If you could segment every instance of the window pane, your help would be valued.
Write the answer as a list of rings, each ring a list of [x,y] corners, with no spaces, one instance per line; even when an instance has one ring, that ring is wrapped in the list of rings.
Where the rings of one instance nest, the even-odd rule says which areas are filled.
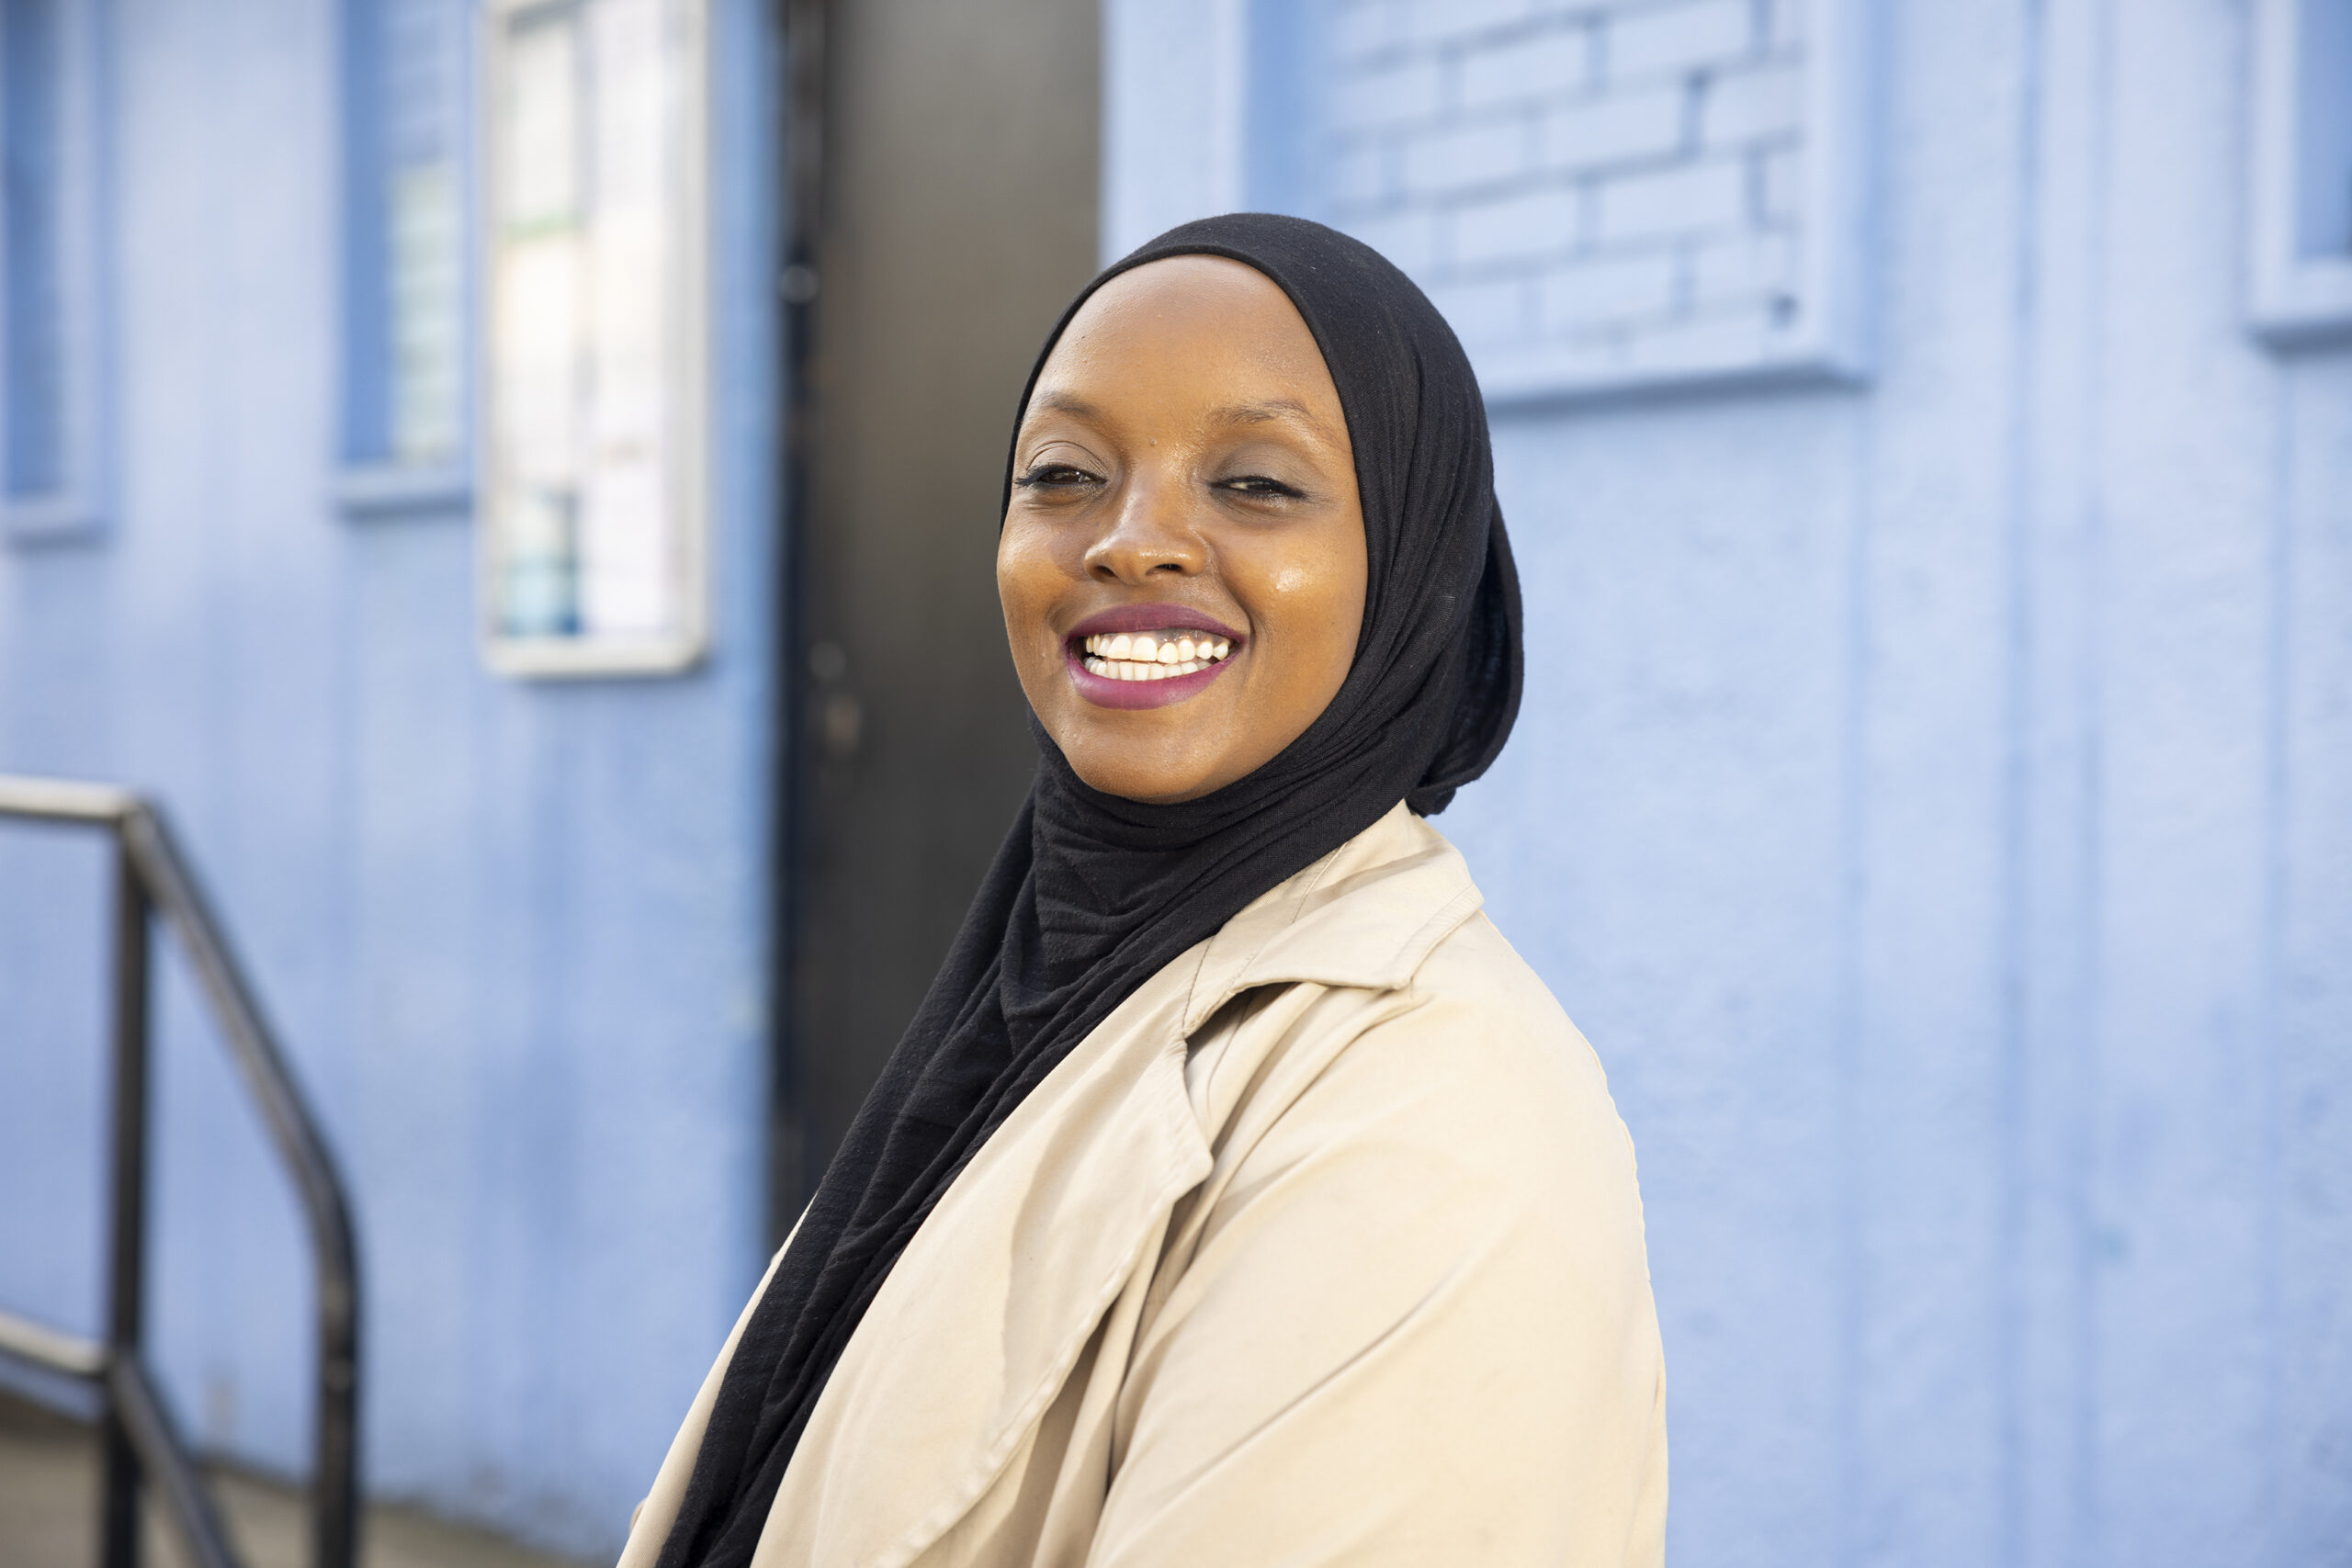
[[[10,497],[40,496],[61,490],[64,480],[64,402],[62,302],[59,290],[60,30],[59,0],[0,0],[0,55],[5,57],[0,138],[5,138],[6,311],[6,491]]]
[[[348,457],[358,462],[444,467],[462,457],[465,434],[465,277],[462,0],[351,0],[350,286],[356,309],[349,324]]]
[[[391,374],[388,452],[397,461],[426,463],[449,460],[458,454],[461,437],[461,296],[459,198],[455,124],[458,100],[451,8],[445,0],[390,0],[387,14],[388,209],[384,218],[388,246],[388,340]]]
[[[2352,0],[2301,0],[2297,142],[2297,252],[2305,258],[2352,254]]]

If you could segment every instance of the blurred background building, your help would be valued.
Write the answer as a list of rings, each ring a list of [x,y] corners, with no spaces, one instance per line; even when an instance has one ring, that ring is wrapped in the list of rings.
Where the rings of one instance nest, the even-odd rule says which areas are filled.
[[[1527,705],[1501,765],[1444,816],[1509,933],[1597,1043],[1638,1147],[1672,1388],[1673,1561],[1696,1563],[2313,1564],[2352,1552],[2352,0],[0,0],[0,771],[111,780],[154,793],[183,829],[342,1157],[365,1245],[369,1487],[582,1556],[609,1552],[731,1319],[942,954],[1031,765],[989,577],[1006,427],[1036,342],[1094,265],[1185,217],[1245,207],[1304,212],[1361,234],[1430,289],[1481,370],[1528,607]],[[268,1472],[305,1462],[310,1284],[297,1213],[175,958],[164,959],[152,1315],[169,1393],[209,1451]],[[107,876],[96,844],[20,827],[0,831],[0,1309],[86,1333],[99,1314]]]

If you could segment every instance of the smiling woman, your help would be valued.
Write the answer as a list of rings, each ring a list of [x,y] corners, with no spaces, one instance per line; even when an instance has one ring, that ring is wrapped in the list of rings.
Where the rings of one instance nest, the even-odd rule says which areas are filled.
[[[1657,1563],[1666,1496],[1662,1370],[1631,1149],[1590,1048],[1488,921],[1460,855],[1425,822],[1499,751],[1519,701],[1518,601],[1476,387],[1452,333],[1416,288],[1368,248],[1300,220],[1245,214],[1184,225],[1106,271],[1065,314],[1030,380],[1008,465],[997,574],[1009,642],[1041,750],[1037,778],[928,998],[691,1408],[634,1526],[624,1568],[785,1568],[785,1564]]]
[[[1354,658],[1365,598],[1366,545],[1352,453],[1337,389],[1311,333],[1287,296],[1265,275],[1227,258],[1190,254],[1166,258],[1113,277],[1069,321],[1039,377],[1015,443],[1013,489],[999,548],[999,585],[1016,667],[1032,708],[1081,779],[1106,794],[1153,803],[1189,801],[1234,783],[1272,759],[1329,705]]]

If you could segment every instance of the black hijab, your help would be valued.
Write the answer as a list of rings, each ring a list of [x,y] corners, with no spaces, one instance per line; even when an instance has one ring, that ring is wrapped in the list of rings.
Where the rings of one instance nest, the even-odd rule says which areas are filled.
[[[1452,330],[1414,284],[1368,246],[1317,223],[1278,215],[1236,214],[1182,224],[1104,270],[1071,305],[1039,354],[1014,424],[1053,346],[1084,301],[1109,278],[1162,257],[1202,253],[1242,261],[1283,288],[1314,334],[1336,385],[1351,435],[1366,535],[1369,578],[1358,650],[1340,691],[1302,736],[1257,772],[1198,801],[1156,807],[1099,793],[1081,782],[1032,716],[1042,760],[1035,781],[922,1007],[846,1135],[739,1342],[658,1568],[746,1568],[799,1437],[843,1347],[899,1256],[956,1176],[1023,1097],[1140,984],[1263,893],[1365,829],[1401,800],[1424,816],[1439,811],[1497,756],[1516,716],[1521,676],[1518,583],[1492,482],[1487,427],[1477,385]]]

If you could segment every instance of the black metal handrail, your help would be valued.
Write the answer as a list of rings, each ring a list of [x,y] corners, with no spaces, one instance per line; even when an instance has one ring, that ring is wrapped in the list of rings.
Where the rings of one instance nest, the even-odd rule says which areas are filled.
[[[94,1384],[103,1404],[100,1559],[104,1568],[137,1568],[140,1554],[139,1493],[143,1479],[159,1486],[189,1556],[198,1568],[240,1568],[217,1509],[141,1355],[150,1043],[150,923],[154,915],[176,936],[300,1195],[308,1223],[318,1278],[317,1409],[311,1502],[314,1568],[354,1568],[358,1544],[357,1439],[358,1313],[356,1246],[347,1201],[332,1157],[201,889],[154,804],[123,789],[79,783],[0,775],[0,817],[107,829],[115,844],[112,1179],[107,1336],[95,1344],[0,1312],[0,1353]]]

